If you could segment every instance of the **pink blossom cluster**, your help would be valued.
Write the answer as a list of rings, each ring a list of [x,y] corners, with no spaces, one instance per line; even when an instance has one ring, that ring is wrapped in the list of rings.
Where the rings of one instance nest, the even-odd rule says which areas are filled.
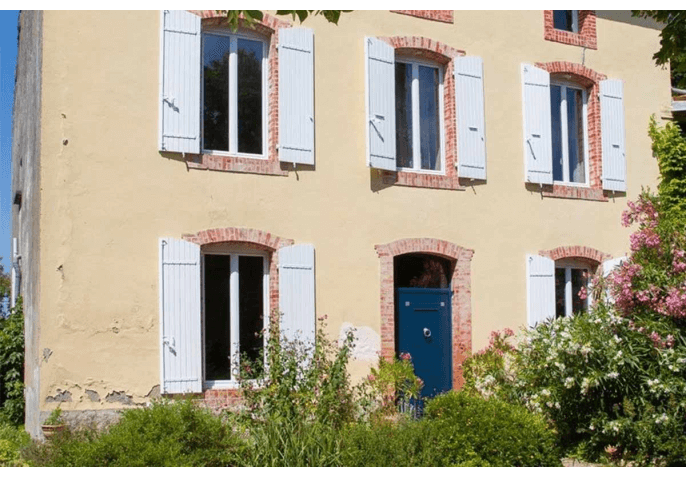
[[[672,287],[668,289],[666,296],[655,310],[661,314],[677,318],[686,318],[686,290],[682,287],[680,288]]]
[[[480,355],[484,354],[490,350],[494,350],[497,355],[502,356],[504,355],[503,348],[508,349],[508,351],[514,351],[515,347],[506,341],[507,338],[514,336],[514,331],[510,328],[506,328],[501,331],[492,331],[490,334],[489,344],[474,355]]]
[[[672,251],[673,258],[672,263],[672,268],[675,273],[681,273],[686,271],[686,251],[682,249],[674,248]]]
[[[412,358],[410,354],[406,352],[400,354],[400,359],[406,361],[410,361]]]
[[[660,236],[651,228],[643,228],[630,235],[630,243],[631,249],[634,253],[643,247],[645,247],[652,249],[659,247],[661,242]]]
[[[634,321],[629,321],[628,328],[633,331],[636,331],[646,336],[651,339],[654,347],[659,348],[672,348],[675,343],[675,337],[670,334],[664,339],[656,331],[652,331],[649,335],[644,327],[636,328]]]
[[[647,225],[649,227],[654,227],[657,225],[658,217],[658,213],[652,201],[642,194],[636,203],[629,201],[627,203],[629,210],[625,210],[622,214],[622,225],[627,227],[636,222]]]
[[[586,288],[587,287],[581,287],[578,293],[578,295],[579,299],[584,300],[586,300],[588,296],[588,292]]]
[[[620,313],[627,315],[633,309],[635,304],[633,286],[633,280],[643,269],[641,265],[629,262],[625,262],[609,276],[609,284],[615,300],[615,304]]]

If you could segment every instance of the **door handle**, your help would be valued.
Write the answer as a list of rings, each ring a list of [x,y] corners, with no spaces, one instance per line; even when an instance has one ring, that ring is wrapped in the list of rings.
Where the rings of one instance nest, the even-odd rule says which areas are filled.
[[[426,328],[423,329],[423,334],[425,338],[427,338],[431,337],[431,333],[430,329]]]

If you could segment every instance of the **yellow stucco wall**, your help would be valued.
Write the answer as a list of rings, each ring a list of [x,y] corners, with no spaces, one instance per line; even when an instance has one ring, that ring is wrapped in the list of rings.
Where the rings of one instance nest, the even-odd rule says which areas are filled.
[[[646,131],[649,116],[669,101],[669,72],[655,67],[651,58],[658,47],[658,30],[601,18],[597,19],[598,51],[585,50],[585,66],[625,82],[628,195],[606,203],[542,197],[524,186],[520,64],[561,60],[581,63],[584,49],[543,40],[543,12],[455,12],[455,24],[445,24],[387,12],[356,12],[342,16],[339,27],[313,17],[304,25],[315,29],[316,169],[282,177],[226,172],[188,170],[181,158],[169,159],[158,153],[159,12],[45,12],[42,99],[40,348],[53,352],[41,368],[41,402],[44,410],[54,406],[44,400],[63,389],[72,393],[72,402],[62,404],[63,409],[110,408],[122,405],[105,401],[106,394],[121,390],[140,403],[159,381],[158,238],[229,226],[259,229],[316,246],[317,313],[328,314],[332,335],[346,322],[379,331],[379,262],[373,246],[412,236],[438,238],[475,250],[472,266],[472,335],[474,351],[486,345],[490,330],[526,324],[525,254],[564,245],[585,245],[619,257],[628,251],[628,233],[619,223],[627,199],[635,198],[643,185],[655,186],[658,172]],[[365,96],[363,36],[412,35],[430,37],[484,60],[488,182],[463,192],[394,186],[372,190],[375,173],[365,166]],[[368,364],[359,362],[350,368],[354,375],[362,374]],[[96,390],[102,401],[90,402],[84,390]]]

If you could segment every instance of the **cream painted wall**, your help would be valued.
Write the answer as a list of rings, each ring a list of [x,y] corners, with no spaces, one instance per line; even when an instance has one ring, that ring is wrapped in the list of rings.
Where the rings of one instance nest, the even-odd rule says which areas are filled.
[[[582,62],[582,48],[543,41],[543,12],[455,12],[455,24],[445,24],[387,12],[356,12],[344,15],[337,27],[315,17],[304,25],[315,29],[316,169],[282,177],[187,169],[180,156],[164,157],[157,151],[158,112],[159,12],[52,12],[45,12],[42,111],[40,351],[48,347],[53,354],[41,364],[41,409],[52,408],[45,398],[68,389],[73,402],[61,404],[64,409],[113,408],[122,404],[104,401],[112,391],[123,391],[139,404],[159,381],[158,238],[218,227],[250,227],[316,246],[317,314],[328,314],[331,335],[336,338],[344,322],[379,330],[379,262],[373,245],[415,236],[442,239],[476,250],[472,264],[472,334],[474,351],[485,346],[490,330],[526,325],[525,254],[564,245],[586,245],[619,257],[628,251],[628,231],[619,226],[626,199],[636,198],[642,185],[655,186],[658,173],[647,134],[648,117],[669,101],[669,72],[655,67],[650,57],[658,48],[658,30],[598,18],[598,51],[585,51],[585,65],[609,77],[624,79],[627,132],[628,196],[605,203],[543,197],[524,188],[520,63],[559,60]],[[365,166],[364,36],[417,35],[437,40],[484,59],[488,182],[464,192],[392,186],[375,191],[375,173]],[[350,368],[356,377],[366,372],[367,362],[360,361]],[[102,402],[91,402],[84,392],[97,391]]]

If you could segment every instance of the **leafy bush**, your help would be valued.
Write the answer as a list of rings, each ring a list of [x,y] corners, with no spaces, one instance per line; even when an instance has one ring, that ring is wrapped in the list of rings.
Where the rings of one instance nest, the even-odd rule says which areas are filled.
[[[6,423],[0,423],[0,467],[7,466],[24,466],[25,464],[21,457],[21,449],[28,446],[30,442],[30,436],[21,429]]]
[[[50,444],[35,444],[27,450],[27,458],[37,466],[230,466],[243,464],[246,452],[246,445],[221,419],[207,410],[199,408],[187,400],[169,403],[157,402],[148,408],[132,409],[123,412],[121,420],[101,434],[92,431],[72,432],[68,430],[55,436]]]
[[[19,297],[14,308],[11,309],[9,315],[5,318],[0,318],[0,421],[6,421],[16,426],[22,425],[24,421],[24,389],[23,380],[24,358],[24,320],[21,297]]]
[[[485,398],[495,397],[512,403],[518,401],[520,393],[515,384],[517,368],[516,358],[516,348],[507,340],[515,334],[511,329],[507,328],[502,331],[491,331],[490,341],[487,347],[466,359],[463,365],[465,382],[463,390],[474,395],[479,395]]]
[[[387,421],[353,426],[343,437],[343,461],[346,466],[559,466],[560,462],[553,432],[547,428],[543,419],[529,412],[521,406],[511,405],[495,399],[486,400],[458,392],[449,392],[428,402],[424,420],[401,420],[397,423]]]

